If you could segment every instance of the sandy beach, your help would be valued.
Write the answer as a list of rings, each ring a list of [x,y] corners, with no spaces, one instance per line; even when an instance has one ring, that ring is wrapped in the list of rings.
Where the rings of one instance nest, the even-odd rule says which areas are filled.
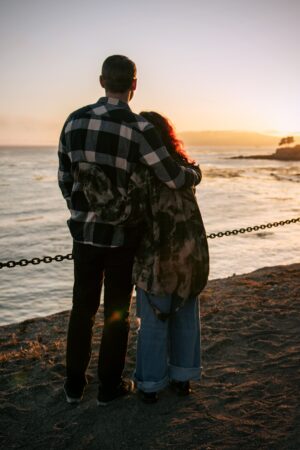
[[[76,450],[199,449],[237,449],[300,450],[300,264],[259,269],[249,274],[211,281],[201,296],[203,376],[201,382],[192,384],[193,392],[189,398],[180,398],[168,390],[161,393],[159,402],[154,405],[144,405],[135,393],[126,399],[118,399],[104,409],[96,406],[97,385],[96,370],[97,353],[102,325],[102,315],[99,311],[95,328],[93,354],[88,374],[89,380],[82,403],[78,406],[67,405],[62,389],[65,369],[64,356],[68,311],[46,317],[1,327],[1,449],[72,449]],[[126,376],[132,375],[135,359],[135,345],[137,329],[133,303],[131,331],[126,370]]]

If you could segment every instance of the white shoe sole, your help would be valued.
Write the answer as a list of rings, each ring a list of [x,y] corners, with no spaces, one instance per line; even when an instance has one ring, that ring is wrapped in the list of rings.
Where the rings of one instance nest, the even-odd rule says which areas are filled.
[[[68,396],[67,392],[66,391],[64,387],[64,391],[66,398],[67,402],[70,404],[79,404],[81,402],[82,398],[82,396],[79,398],[75,398]]]

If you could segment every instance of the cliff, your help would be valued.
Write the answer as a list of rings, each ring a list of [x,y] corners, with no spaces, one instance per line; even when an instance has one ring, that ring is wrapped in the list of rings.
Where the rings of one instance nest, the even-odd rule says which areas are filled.
[[[275,155],[274,155],[276,159],[285,160],[293,160],[300,161],[300,145],[297,145],[293,147],[287,147],[279,148],[276,150]]]

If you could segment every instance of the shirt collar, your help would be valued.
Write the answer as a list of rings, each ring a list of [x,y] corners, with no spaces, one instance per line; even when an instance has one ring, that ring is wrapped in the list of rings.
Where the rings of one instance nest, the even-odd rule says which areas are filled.
[[[111,97],[102,97],[98,100],[97,104],[109,104],[113,106],[118,106],[130,110],[128,103],[122,101]]]

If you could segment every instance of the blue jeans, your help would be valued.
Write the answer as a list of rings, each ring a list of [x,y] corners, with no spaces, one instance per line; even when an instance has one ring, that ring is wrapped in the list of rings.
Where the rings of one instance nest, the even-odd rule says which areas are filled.
[[[134,375],[138,389],[148,392],[155,392],[164,389],[171,379],[176,381],[199,380],[201,375],[200,350],[200,319],[198,298],[190,298],[177,312],[172,314],[167,320],[163,321],[158,318],[154,312],[149,300],[163,313],[169,313],[171,306],[171,295],[160,297],[149,294],[138,287],[136,300],[137,304],[137,315],[141,321],[140,328],[138,333],[136,370]]]

